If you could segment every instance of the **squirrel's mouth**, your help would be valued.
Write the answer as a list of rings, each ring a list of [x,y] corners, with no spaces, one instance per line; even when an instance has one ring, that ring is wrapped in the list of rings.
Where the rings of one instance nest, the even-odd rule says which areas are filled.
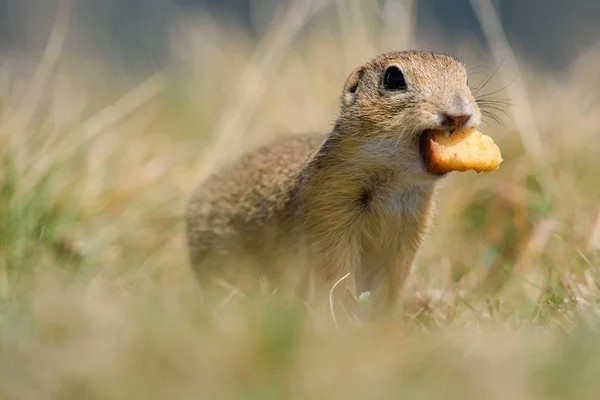
[[[419,136],[419,150],[420,154],[425,166],[427,166],[429,162],[429,143],[432,132],[431,130],[424,130]]]
[[[430,143],[431,135],[433,134],[433,130],[428,129],[423,131],[419,136],[419,152],[421,157],[424,164],[425,169],[428,169],[429,161],[430,147]],[[431,173],[429,174],[441,177],[447,174],[445,173]]]

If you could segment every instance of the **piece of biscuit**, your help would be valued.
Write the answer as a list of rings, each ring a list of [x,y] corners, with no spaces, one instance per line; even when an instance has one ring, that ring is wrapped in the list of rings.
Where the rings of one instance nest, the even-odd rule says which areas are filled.
[[[500,164],[503,160],[499,148],[493,141],[491,137],[485,135],[473,128],[469,128],[450,134],[444,131],[433,131],[426,133],[427,137],[423,151],[427,164],[428,171],[434,173],[444,173],[454,171],[461,171],[474,170],[479,173],[498,169]]]

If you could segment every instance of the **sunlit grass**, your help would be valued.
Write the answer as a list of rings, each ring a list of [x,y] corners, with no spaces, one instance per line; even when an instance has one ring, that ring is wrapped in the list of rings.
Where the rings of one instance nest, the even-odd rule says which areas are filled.
[[[600,209],[598,117],[600,110],[596,72],[579,64],[559,78],[529,69],[526,59],[520,65],[544,149],[544,164],[532,158],[522,144],[526,135],[512,117],[500,115],[506,127],[491,121],[481,129],[495,137],[506,159],[499,171],[487,174],[464,173],[449,178],[439,196],[434,229],[421,252],[408,290],[415,299],[395,323],[371,323],[336,314],[337,328],[330,313],[313,310],[271,287],[250,294],[224,283],[209,292],[201,291],[188,268],[182,214],[191,190],[204,173],[278,134],[328,131],[336,115],[337,101],[344,78],[356,65],[379,52],[382,38],[367,9],[362,20],[351,2],[332,19],[329,13],[291,17],[285,23],[297,23],[302,34],[275,24],[270,35],[289,35],[283,45],[271,36],[257,45],[239,29],[220,25],[204,16],[196,24],[180,23],[173,37],[173,55],[181,69],[150,77],[141,77],[136,88],[109,87],[76,71],[83,61],[63,56],[63,62],[51,67],[33,111],[18,101],[30,82],[6,89],[0,100],[0,391],[1,398],[253,398],[257,399],[368,398],[515,398],[596,398],[599,388],[599,319]],[[357,40],[346,30],[339,34],[339,16],[354,16],[367,36]],[[493,62],[483,62],[483,75],[473,76],[473,86],[484,81],[495,69]],[[484,90],[490,92],[507,84],[496,76]],[[511,99],[505,110],[519,113],[520,99]],[[590,52],[587,63],[600,59],[600,54]],[[462,57],[470,63],[468,48]]]

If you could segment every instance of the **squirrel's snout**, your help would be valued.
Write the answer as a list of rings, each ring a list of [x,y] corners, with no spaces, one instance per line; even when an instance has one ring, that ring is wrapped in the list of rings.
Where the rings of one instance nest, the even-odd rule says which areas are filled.
[[[440,107],[438,118],[439,123],[442,127],[451,131],[458,130],[477,123],[476,119],[474,117],[476,113],[472,104],[463,96],[458,95],[454,98],[453,105]]]
[[[444,112],[441,115],[441,124],[444,128],[448,128],[452,131],[460,129],[466,126],[469,122],[473,115],[469,113],[461,114],[452,114]]]

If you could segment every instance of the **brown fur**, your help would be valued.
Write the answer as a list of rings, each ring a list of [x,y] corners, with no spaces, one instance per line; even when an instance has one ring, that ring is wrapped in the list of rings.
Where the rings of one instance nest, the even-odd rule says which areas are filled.
[[[466,82],[467,75],[464,66],[453,57],[440,54],[409,51],[384,54],[356,69],[347,79],[342,94],[340,115],[331,133],[323,137],[295,137],[281,140],[248,154],[239,161],[201,184],[194,194],[187,210],[188,236],[192,263],[201,277],[208,269],[205,262],[209,254],[230,254],[235,251],[259,255],[259,264],[274,261],[273,254],[303,254],[311,260],[292,271],[304,278],[309,276],[322,288],[328,288],[347,272],[352,272],[357,292],[371,291],[376,305],[395,306],[418,249],[431,223],[435,185],[440,177],[428,173],[419,150],[419,136],[425,129],[442,129],[442,113],[472,115],[467,126],[478,126],[482,117]],[[384,91],[381,83],[384,72],[390,65],[399,66],[406,80],[407,90],[400,92]],[[290,257],[277,273],[291,270]]]

